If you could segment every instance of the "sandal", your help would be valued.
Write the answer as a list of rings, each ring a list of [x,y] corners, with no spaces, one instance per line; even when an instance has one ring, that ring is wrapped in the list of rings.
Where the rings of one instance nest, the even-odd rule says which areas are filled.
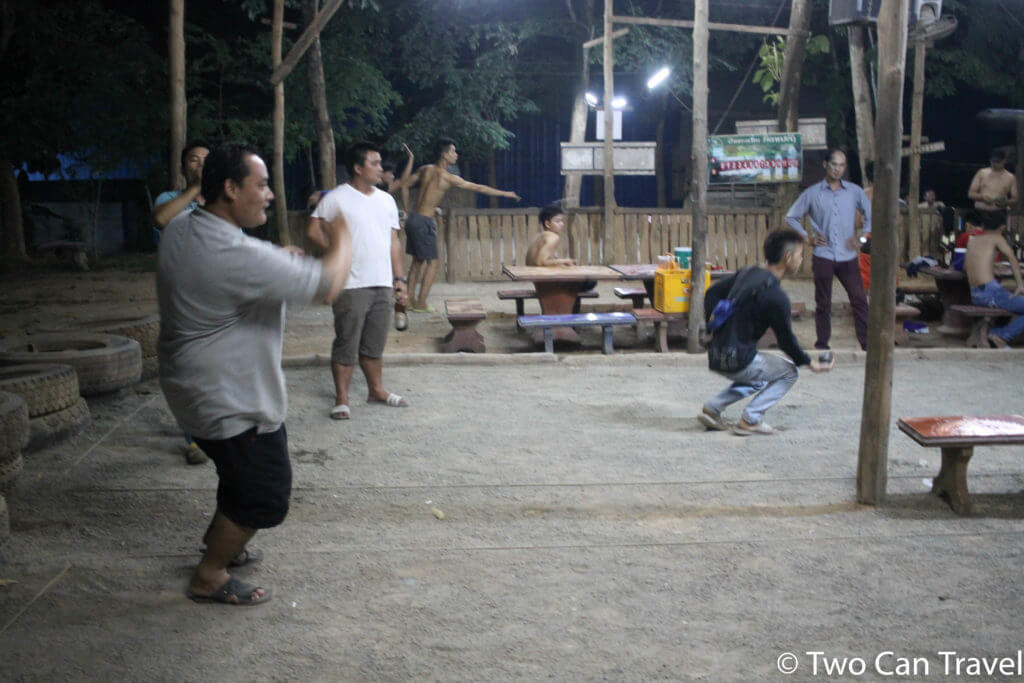
[[[367,403],[383,403],[390,407],[408,407],[409,404],[404,397],[390,392],[385,400],[368,399]]]
[[[333,407],[330,412],[331,419],[338,420],[346,420],[351,418],[351,412],[349,406],[345,404],[341,404]]]
[[[741,426],[741,423],[739,422],[732,426],[732,432],[737,435],[741,436],[758,435],[772,435],[776,433],[776,429],[770,426],[763,421],[749,428]]]
[[[190,590],[186,591],[186,596],[197,603],[220,603],[241,606],[251,606],[261,604],[271,599],[271,590],[247,584],[231,576],[228,581],[210,595],[201,595],[194,593]],[[260,598],[252,595],[258,590],[262,590],[263,594]]]

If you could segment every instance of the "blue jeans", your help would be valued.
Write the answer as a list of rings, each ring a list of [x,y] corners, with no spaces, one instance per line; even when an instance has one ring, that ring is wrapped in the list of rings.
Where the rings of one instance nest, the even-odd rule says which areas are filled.
[[[994,334],[1009,342],[1024,332],[1024,317],[1019,316],[1024,313],[1024,297],[1012,294],[1001,286],[997,280],[993,280],[985,284],[971,289],[971,300],[974,305],[987,307],[998,308],[1017,314],[1006,326],[995,328],[990,328],[990,334]]]
[[[756,394],[743,412],[742,417],[748,424],[755,425],[760,423],[766,411],[772,407],[790,390],[797,380],[798,374],[796,366],[788,359],[772,354],[757,353],[752,361],[746,368],[734,373],[718,373],[732,381],[731,385],[707,402],[706,406],[721,414],[730,405],[751,395]]]

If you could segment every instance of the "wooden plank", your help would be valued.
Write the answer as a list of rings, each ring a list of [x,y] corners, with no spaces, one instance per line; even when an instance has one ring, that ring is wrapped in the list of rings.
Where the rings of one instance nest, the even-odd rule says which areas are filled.
[[[589,214],[588,218],[591,246],[591,250],[589,263],[596,264],[600,263],[602,259],[604,227],[604,215]]]
[[[515,256],[515,265],[525,265],[528,245],[525,238],[526,228],[526,214],[514,215],[514,225],[513,230],[514,234]]]
[[[662,214],[653,216],[653,219],[649,247],[655,260],[658,254],[666,253],[666,248],[664,242],[665,229],[666,223],[669,217]]]
[[[461,235],[462,228],[464,221],[464,217],[453,213],[448,213],[449,234],[448,241],[449,245],[448,258],[448,270],[452,281],[460,281],[464,280],[463,265],[464,258],[461,249],[462,244]]]
[[[500,270],[502,262],[502,222],[506,217],[503,215],[494,217],[491,222],[490,230],[491,234],[491,254],[489,275],[488,279],[493,281],[502,279]]]

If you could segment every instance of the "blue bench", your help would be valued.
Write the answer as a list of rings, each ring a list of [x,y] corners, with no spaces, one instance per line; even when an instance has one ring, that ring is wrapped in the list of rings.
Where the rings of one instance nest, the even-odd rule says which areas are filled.
[[[553,354],[553,328],[560,327],[566,327],[575,328],[593,326],[600,326],[603,331],[603,354],[610,354],[614,352],[612,341],[612,330],[615,325],[634,325],[638,322],[632,313],[620,312],[604,313],[571,314],[555,315],[524,315],[517,318],[518,326],[525,329],[538,328],[543,330],[545,351]]]

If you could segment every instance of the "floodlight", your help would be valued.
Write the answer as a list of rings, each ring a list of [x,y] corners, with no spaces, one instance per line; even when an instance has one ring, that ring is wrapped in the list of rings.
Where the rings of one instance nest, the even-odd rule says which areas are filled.
[[[617,96],[612,99],[611,105],[613,109],[624,109],[627,105],[627,99],[622,96]]]
[[[585,99],[587,103],[591,106],[596,107],[598,103],[598,98],[592,92],[587,92],[585,95]]]
[[[662,83],[667,79],[671,72],[671,70],[666,66],[660,69],[649,78],[647,82],[647,89],[653,89]]]

